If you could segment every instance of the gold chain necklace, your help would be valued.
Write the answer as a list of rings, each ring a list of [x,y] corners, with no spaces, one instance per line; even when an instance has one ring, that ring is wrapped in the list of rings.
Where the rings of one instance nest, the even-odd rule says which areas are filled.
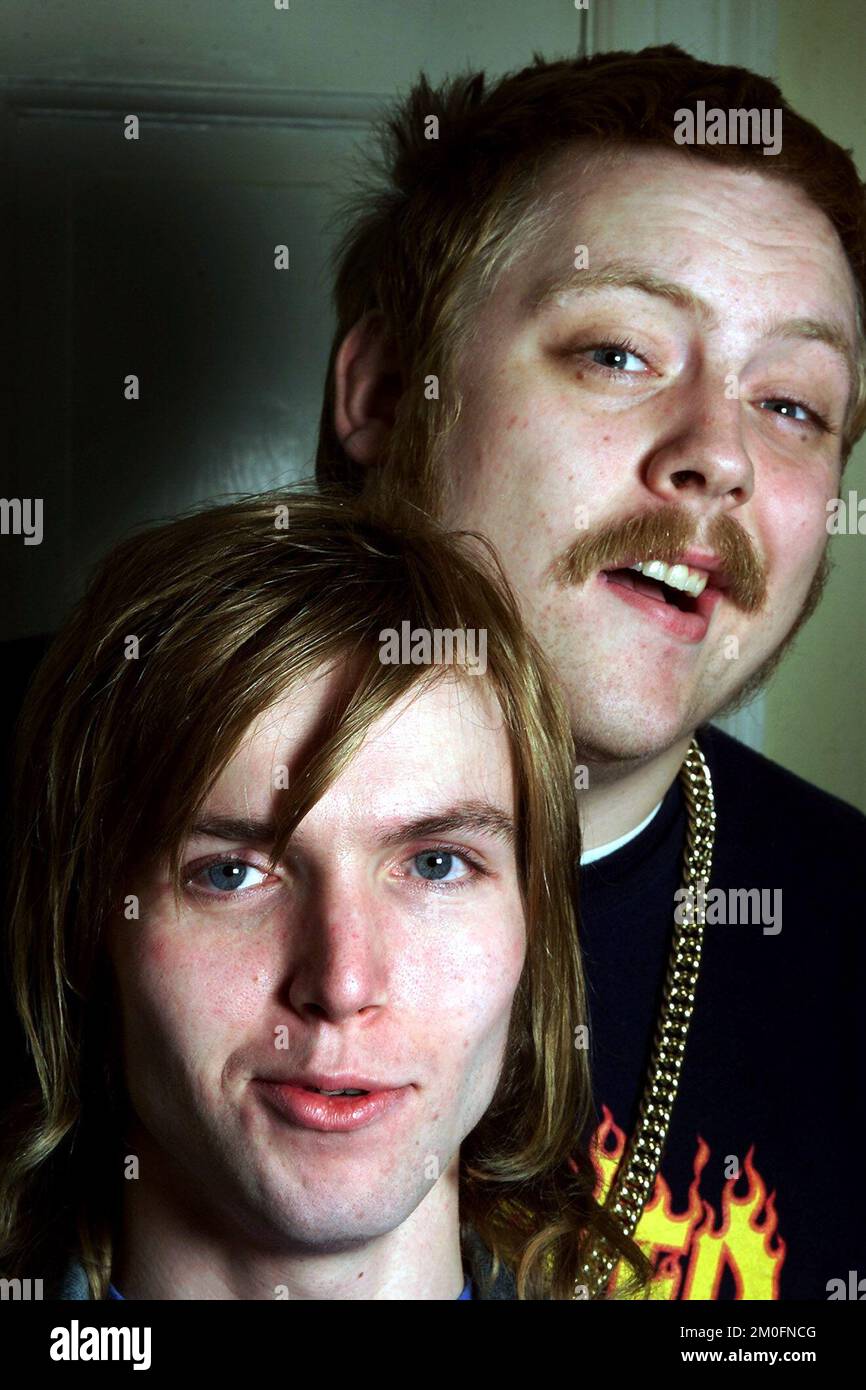
[[[604,1205],[616,1218],[625,1234],[631,1237],[653,1187],[664,1150],[681,1073],[689,1027],[693,1013],[705,924],[705,897],[698,884],[705,890],[710,878],[716,823],[715,803],[710,772],[696,739],[692,739],[680,772],[688,819],[682,886],[688,890],[682,922],[675,922],[661,1009],[636,1126]],[[593,1297],[605,1290],[619,1256],[602,1239],[591,1251],[575,1286],[574,1299],[583,1296],[582,1287]]]

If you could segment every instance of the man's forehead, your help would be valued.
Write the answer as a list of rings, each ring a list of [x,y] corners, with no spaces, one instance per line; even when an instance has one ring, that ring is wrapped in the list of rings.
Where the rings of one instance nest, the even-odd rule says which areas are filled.
[[[445,759],[456,764],[483,762],[511,769],[506,720],[492,683],[484,678],[447,674],[438,680],[419,681],[401,694],[372,720],[363,743],[337,780],[353,781],[357,766],[366,766],[394,753],[401,762],[392,770],[397,778],[411,765],[441,766]],[[252,772],[267,779],[276,761],[282,759],[288,765],[309,755],[311,738],[315,742],[331,733],[327,716],[339,685],[339,673],[323,672],[321,677],[293,689],[260,714],[252,723],[217,780],[217,788],[234,785]]]
[[[507,724],[494,690],[487,680],[467,677],[421,683],[403,694],[372,725],[362,746],[339,772],[306,816],[307,824],[335,818],[352,822],[360,836],[368,836],[372,824],[381,842],[386,841],[388,820],[395,843],[405,836],[406,823],[437,822],[436,834],[461,828],[513,833],[514,779]],[[219,776],[200,815],[195,833],[233,839],[272,841],[273,809],[278,793],[272,776],[276,759],[283,758],[289,786],[295,772],[294,757],[308,752],[303,743],[285,738],[286,725],[280,721],[281,707],[276,706],[265,723],[259,723]]]
[[[717,278],[740,275],[755,291],[742,303],[742,319],[751,316],[756,337],[796,337],[823,341],[841,356],[852,383],[856,379],[859,344],[856,282],[840,239],[826,215],[793,183],[672,151],[631,147],[561,158],[548,172],[549,223],[510,281],[512,306],[521,320],[537,318],[553,306],[570,304],[580,295],[605,289],[638,289],[686,309],[707,328],[718,325],[718,310],[710,301]],[[777,285],[797,297],[797,304],[761,304],[762,290],[769,284],[769,297],[780,297]],[[719,191],[724,187],[736,200],[719,216]],[[714,233],[709,242],[690,236],[696,224]],[[718,240],[729,236],[730,256],[719,256]],[[664,223],[681,228],[681,235],[664,236]],[[700,214],[693,223],[686,210],[694,208]],[[760,203],[764,193],[769,213]]]
[[[550,211],[546,229],[523,264],[534,275],[549,260],[562,264],[563,253],[577,251],[572,241],[586,242],[590,263],[635,255],[666,264],[675,263],[683,249],[682,241],[695,227],[729,241],[732,260],[764,251],[797,254],[814,262],[803,269],[842,278],[853,300],[856,296],[853,275],[839,236],[826,215],[793,180],[762,173],[760,168],[722,163],[688,153],[658,148],[618,147],[611,151],[582,151],[576,156],[560,158],[549,167],[539,195]],[[623,245],[623,222],[629,222],[630,244]],[[679,233],[679,240],[666,234],[668,226]]]
[[[686,148],[676,148],[653,144],[601,144],[582,139],[550,159],[542,176],[539,191],[542,200],[548,195],[563,207],[574,206],[566,195],[579,190],[586,196],[606,185],[612,185],[633,196],[638,202],[657,185],[672,184],[680,191],[716,203],[715,190],[708,194],[708,184],[743,191],[750,197],[760,188],[784,190],[820,216],[821,211],[800,186],[790,178],[774,174],[768,164],[739,162]]]

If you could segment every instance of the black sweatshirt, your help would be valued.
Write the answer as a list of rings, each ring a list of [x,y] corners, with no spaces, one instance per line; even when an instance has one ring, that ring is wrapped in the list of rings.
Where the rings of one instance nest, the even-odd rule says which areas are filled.
[[[821,1299],[858,1296],[866,1298],[866,1190],[864,1186],[866,1015],[866,816],[707,725],[697,733],[713,779],[718,823],[706,908],[721,920],[706,927],[695,1009],[659,1178],[635,1233],[660,1273],[653,1297],[695,1299]],[[590,1011],[590,1055],[600,1139],[609,1158],[598,1157],[600,1196],[637,1117],[666,972],[686,831],[685,804],[677,777],[648,827],[626,845],[581,870],[580,909]],[[762,920],[751,924],[759,901],[731,897],[730,889],[764,889]]]

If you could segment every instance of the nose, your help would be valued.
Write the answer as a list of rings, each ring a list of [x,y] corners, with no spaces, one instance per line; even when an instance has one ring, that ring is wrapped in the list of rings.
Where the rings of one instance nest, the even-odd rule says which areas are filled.
[[[351,870],[345,869],[316,884],[295,927],[295,948],[291,954],[291,969],[287,972],[286,989],[290,1006],[301,1017],[338,1023],[354,1016],[372,1016],[387,1003],[388,945],[381,908],[372,887]]]
[[[754,490],[754,468],[743,440],[740,402],[726,397],[724,383],[715,378],[703,385],[691,382],[680,406],[672,407],[673,414],[668,416],[665,439],[652,453],[645,470],[645,484],[666,502],[704,504],[712,502],[719,504],[713,510],[731,511],[749,500]]]

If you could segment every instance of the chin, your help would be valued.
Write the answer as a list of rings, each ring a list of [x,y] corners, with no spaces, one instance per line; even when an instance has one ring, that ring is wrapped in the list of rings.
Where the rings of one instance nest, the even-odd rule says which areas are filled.
[[[274,1217],[273,1227],[282,1232],[288,1247],[311,1253],[328,1254],[349,1252],[385,1235],[402,1225],[409,1213],[391,1206],[374,1208],[371,1204],[362,1206],[360,1202],[353,1206],[338,1203],[337,1208],[284,1210]]]
[[[346,1175],[331,1182],[324,1179],[276,1182],[266,1204],[268,1225],[281,1235],[290,1246],[324,1253],[348,1250],[387,1234],[403,1223],[412,1213],[426,1194],[426,1188],[418,1192],[397,1188],[393,1175]]]
[[[661,754],[695,730],[709,715],[667,702],[636,701],[632,698],[606,704],[599,709],[587,708],[587,701],[571,698],[570,703],[577,760],[599,765],[646,761]]]

